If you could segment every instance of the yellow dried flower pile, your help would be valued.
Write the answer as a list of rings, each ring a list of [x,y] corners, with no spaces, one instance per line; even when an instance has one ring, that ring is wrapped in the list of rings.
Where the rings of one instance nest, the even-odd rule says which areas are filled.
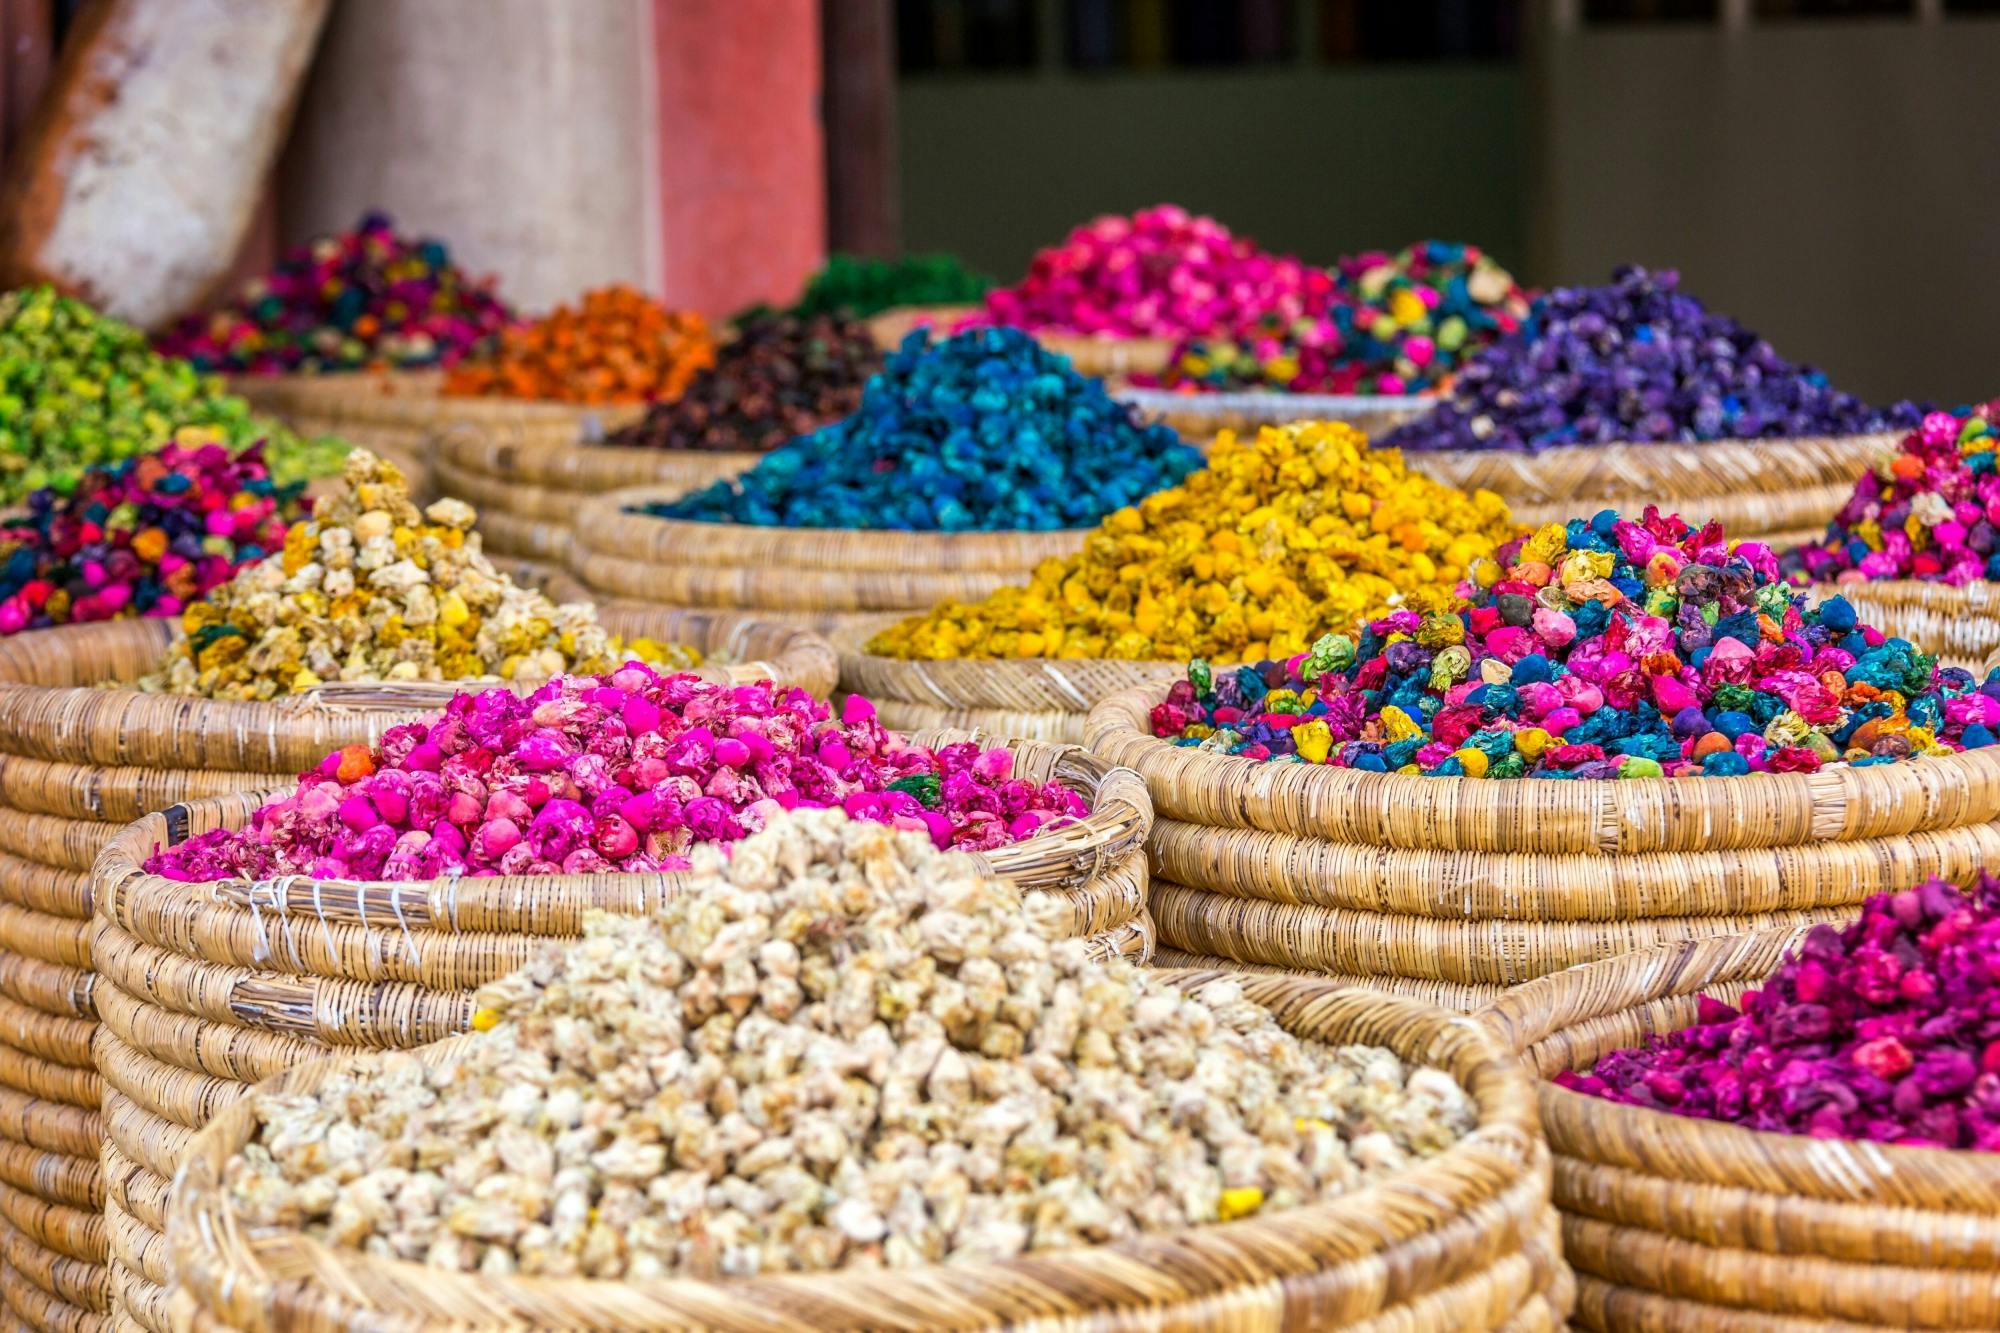
[[[568,671],[601,674],[636,656],[660,667],[687,667],[698,662],[693,650],[644,640],[621,642],[604,630],[589,604],[557,604],[539,591],[518,586],[483,555],[471,505],[447,497],[419,511],[398,468],[364,449],[349,455],[337,490],[315,506],[315,516],[290,528],[281,551],[245,569],[182,614],[186,638],[173,644],[156,672],[137,683],[141,690],[240,700],[267,700],[335,681],[449,681],[487,677],[537,679]]]
[[[1262,429],[1253,440],[1222,433],[1206,466],[1177,486],[1109,515],[1073,557],[1043,561],[1027,586],[1003,588],[977,604],[947,603],[884,631],[867,644],[868,652],[900,658],[1076,658],[1253,661],[1303,652],[1318,635],[1402,607],[1442,609],[1470,566],[1518,533],[1503,500],[1487,490],[1467,494],[1407,470],[1398,451],[1371,449],[1364,435],[1343,423],[1303,422]]]

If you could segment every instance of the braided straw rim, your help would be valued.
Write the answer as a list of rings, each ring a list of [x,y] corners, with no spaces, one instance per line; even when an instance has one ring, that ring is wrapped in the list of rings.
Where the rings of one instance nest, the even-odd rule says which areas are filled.
[[[578,508],[568,557],[570,570],[592,593],[665,605],[750,606],[785,612],[788,620],[837,613],[850,625],[891,612],[913,613],[945,600],[977,600],[1007,582],[1021,580],[1043,559],[1071,554],[1088,535],[1080,531],[948,533],[769,527],[667,519],[627,509],[680,496],[674,487],[636,487],[586,501]]]
[[[514,426],[569,427],[577,437],[594,438],[643,416],[647,403],[587,404],[484,396],[444,395],[442,371],[387,372],[294,373],[270,376],[231,376],[229,386],[261,409],[284,418],[304,432],[340,434],[351,427],[417,433],[455,423],[503,429]]]
[[[1104,1246],[1042,1253],[993,1264],[935,1265],[911,1270],[626,1282],[480,1277],[340,1252],[297,1233],[253,1233],[237,1218],[219,1184],[225,1164],[254,1131],[254,1099],[231,1106],[193,1141],[169,1204],[169,1244],[181,1288],[220,1325],[239,1327],[360,1320],[439,1328],[455,1321],[631,1328],[694,1325],[722,1330],[946,1329],[1167,1320],[1193,1325],[1269,1326],[1309,1316],[1319,1328],[1383,1319],[1420,1327],[1547,1327],[1567,1311],[1572,1287],[1547,1221],[1547,1161],[1523,1072],[1480,1025],[1416,1002],[1305,979],[1242,978],[1245,993],[1303,1036],[1378,1043],[1455,1075],[1475,1100],[1479,1123],[1465,1139],[1408,1171],[1321,1204]],[[327,1061],[303,1067],[261,1086],[273,1092],[309,1090],[339,1066]],[[424,1049],[427,1062],[448,1062],[463,1048],[460,1038]],[[1184,987],[1217,977],[1212,972],[1174,975]]]
[[[133,619],[39,630],[0,640],[0,744],[18,758],[119,770],[160,769],[200,772],[296,773],[345,743],[374,741],[385,727],[442,707],[454,694],[497,682],[332,682],[301,695],[268,702],[228,701],[100,687],[101,682],[127,680],[150,669],[180,632],[177,621]],[[734,614],[616,606],[602,618],[611,631],[687,642],[733,659],[731,665],[703,667],[696,673],[723,685],[766,679],[803,686],[822,698],[837,678],[837,657],[818,635]]]
[[[1556,1163],[1556,1199],[1565,1212],[1566,1247],[1585,1279],[1587,1313],[1613,1328],[1644,1316],[1649,1327],[1826,1327],[1825,1320],[1889,1327],[1986,1328],[2000,1321],[2000,1154],[1907,1147],[1775,1133],[1614,1103],[1541,1082],[1536,1092]],[[1694,1023],[1698,993],[1733,1000],[1769,975],[1800,936],[1796,931],[1708,939],[1645,951],[1557,973],[1507,993],[1479,1017],[1540,1076],[1587,1067],[1606,1052]]]
[[[879,703],[889,700],[948,710],[980,709],[1072,714],[1080,718],[1109,694],[1140,687],[1164,688],[1184,672],[1185,663],[1107,659],[903,659],[867,653],[861,647],[873,636],[849,632],[834,635],[839,661],[839,688],[844,692],[861,694]]]
[[[1568,446],[1533,452],[1506,450],[1404,450],[1406,465],[1465,491],[1484,487],[1518,504],[1589,502],[1593,497],[1670,496],[1683,503],[1694,497],[1726,497],[1754,490],[1772,492],[1851,484],[1879,454],[1893,449],[1904,433],[1892,431],[1845,436],[1716,441],[1707,443],[1616,443]]]
[[[1379,774],[1307,764],[1272,764],[1174,746],[1151,735],[1147,720],[1157,687],[1141,686],[1110,696],[1095,707],[1086,722],[1086,746],[1107,760],[1136,769],[1145,778],[1160,816],[1213,827],[1250,828],[1393,848],[1599,854],[1808,847],[1814,844],[1956,828],[2000,819],[2000,747],[1868,768],[1839,767],[1808,774],[1752,773],[1739,778],[1489,782],[1476,779]]]
[[[486,506],[553,518],[575,513],[574,493],[598,494],[610,490],[644,486],[696,488],[751,468],[765,456],[759,452],[675,450],[604,444],[579,439],[572,430],[531,423],[516,423],[502,427],[479,428],[449,423],[437,431],[434,447],[440,474],[485,481]],[[544,506],[556,494],[569,497],[560,513],[522,504],[508,489],[516,488]]]
[[[1919,647],[1969,667],[1982,664],[2000,648],[2000,585],[1984,581],[1958,587],[1915,579],[1820,583],[1811,592],[1820,599],[1837,595],[1849,601],[1864,620],[1890,623]]]

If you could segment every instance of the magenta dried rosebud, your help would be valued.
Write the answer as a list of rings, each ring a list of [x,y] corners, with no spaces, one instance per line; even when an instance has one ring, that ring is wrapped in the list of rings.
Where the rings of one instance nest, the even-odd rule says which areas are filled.
[[[634,853],[639,847],[639,836],[633,826],[618,816],[612,815],[598,820],[592,835],[592,845],[600,855],[611,861],[617,861]]]
[[[449,823],[462,827],[474,826],[484,813],[484,801],[470,792],[461,791],[452,794],[447,804],[444,817]]]
[[[574,848],[566,854],[561,863],[559,873],[574,875],[583,875],[603,873],[613,868],[603,857],[589,846]]]
[[[873,721],[877,715],[877,710],[870,700],[860,695],[850,694],[841,702],[841,723],[846,726],[860,726]]]
[[[344,826],[358,833],[375,827],[380,821],[374,808],[365,797],[357,793],[350,795],[339,804],[339,819]]]
[[[518,793],[504,789],[498,789],[491,792],[482,815],[487,820],[506,819],[518,822],[532,818],[533,809]]]
[[[403,765],[406,769],[423,772],[437,772],[443,765],[445,756],[438,746],[426,740],[412,747],[405,759]]]
[[[482,860],[497,863],[512,849],[521,842],[522,832],[513,819],[504,816],[489,819],[479,827],[475,836],[474,846],[477,854]]]
[[[621,706],[621,717],[630,734],[635,735],[659,730],[663,712],[658,705],[641,696],[634,695],[625,699]]]
[[[515,752],[515,757],[525,769],[541,772],[560,770],[578,754],[578,749],[559,732],[544,727],[525,738]]]

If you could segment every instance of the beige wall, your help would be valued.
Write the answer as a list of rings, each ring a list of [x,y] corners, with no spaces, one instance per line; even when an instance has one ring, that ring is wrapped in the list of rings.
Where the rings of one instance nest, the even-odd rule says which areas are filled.
[[[618,281],[655,287],[657,147],[648,139],[654,101],[648,66],[652,38],[648,0],[339,0],[329,21],[289,155],[279,202],[285,241],[348,227],[369,207],[386,208],[405,230],[442,236],[473,271],[500,273],[507,298],[527,311],[543,310],[587,287]]]
[[[1837,383],[1874,398],[1926,397],[1950,404],[2000,394],[2000,223],[2000,108],[1992,72],[2000,66],[2000,22],[1958,20],[1929,25],[1864,22],[1763,26],[1728,34],[1671,25],[1619,32],[1586,30],[1547,39],[1535,116],[1529,270],[1539,276],[1595,283],[1624,259],[1680,268],[1687,289],[1766,334],[1781,353],[1822,365]]]

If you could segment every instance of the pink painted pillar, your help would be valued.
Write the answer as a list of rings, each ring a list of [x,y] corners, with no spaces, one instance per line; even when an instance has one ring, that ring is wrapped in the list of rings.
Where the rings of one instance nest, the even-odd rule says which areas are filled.
[[[825,164],[818,110],[821,79],[819,0],[653,0],[663,292],[668,301],[721,317],[755,301],[790,302],[825,255]]]

